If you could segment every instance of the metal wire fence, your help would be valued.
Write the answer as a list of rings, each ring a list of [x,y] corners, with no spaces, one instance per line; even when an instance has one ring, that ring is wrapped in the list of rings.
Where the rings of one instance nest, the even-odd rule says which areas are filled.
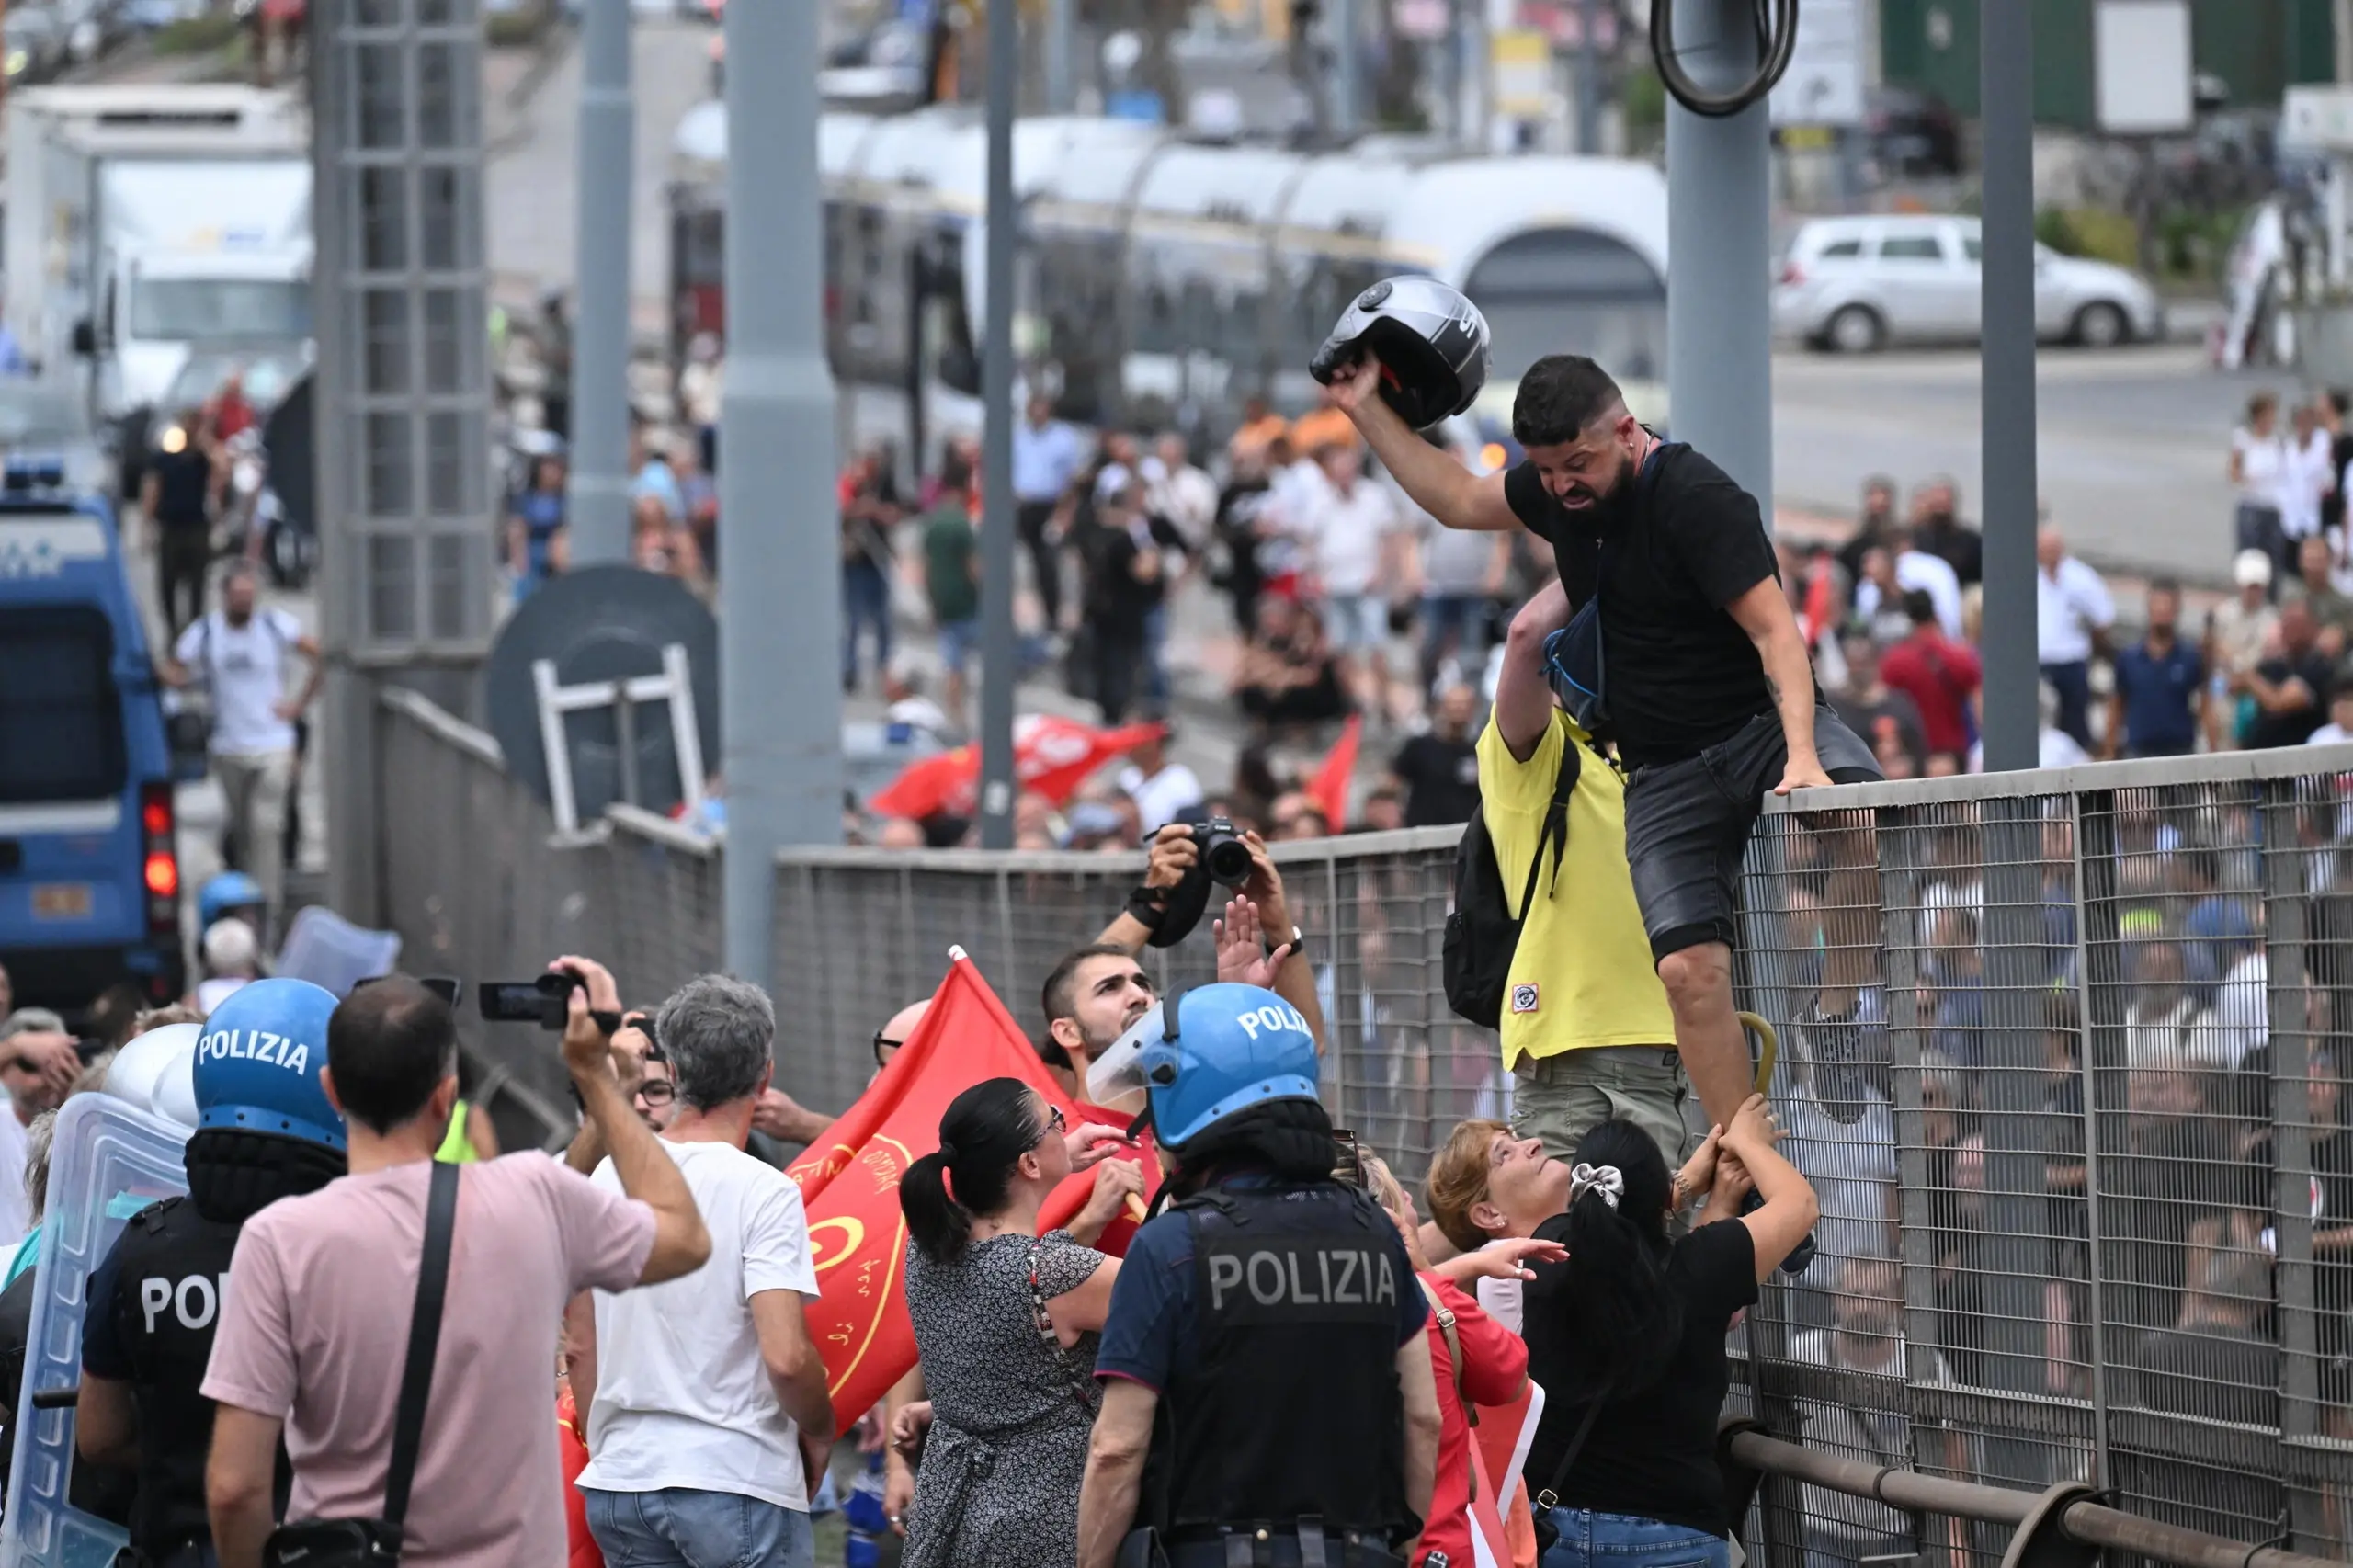
[[[1742,1004],[1781,1027],[1777,1098],[1792,1155],[1821,1196],[1820,1255],[1801,1279],[1778,1278],[1733,1336],[1737,1403],[1779,1434],[1870,1464],[2035,1489],[2071,1480],[2110,1490],[2133,1512],[2252,1544],[2274,1540],[2324,1558],[2353,1555],[2353,746],[1849,788],[1834,812],[1768,809],[1743,883]],[[412,698],[387,706],[388,880],[412,967],[437,953],[460,973],[527,972],[559,950],[609,953],[631,997],[649,999],[719,960],[719,852],[666,824],[622,811],[572,845],[496,767],[494,747]],[[1101,931],[1141,875],[1142,856],[828,850],[781,856],[775,882],[779,1084],[814,1108],[841,1109],[868,1081],[873,1031],[938,983],[951,945],[965,949],[1027,1029],[1041,1029],[1038,988],[1057,958]],[[1457,832],[1427,830],[1279,846],[1276,858],[1316,967],[1327,1022],[1326,1102],[1412,1180],[1460,1119],[1510,1114],[1495,1040],[1447,1011],[1438,969]],[[1781,1477],[1766,1480],[1750,1540],[1784,1568],[1906,1556],[1999,1561],[2008,1528],[1915,1514]],[[1208,937],[1146,958],[1165,983],[1210,978]]]

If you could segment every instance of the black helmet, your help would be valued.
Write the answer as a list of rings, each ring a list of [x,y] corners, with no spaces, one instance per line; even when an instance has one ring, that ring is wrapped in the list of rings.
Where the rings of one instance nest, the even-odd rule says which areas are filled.
[[[1488,326],[1478,308],[1458,290],[1426,276],[1409,275],[1377,282],[1356,298],[1311,361],[1309,370],[1318,382],[1329,385],[1336,372],[1370,353],[1381,364],[1381,396],[1411,427],[1421,430],[1469,409],[1483,387],[1490,367]]]

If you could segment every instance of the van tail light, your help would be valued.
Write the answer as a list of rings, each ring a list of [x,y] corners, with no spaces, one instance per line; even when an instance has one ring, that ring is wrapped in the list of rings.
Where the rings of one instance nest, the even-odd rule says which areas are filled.
[[[147,926],[151,936],[178,937],[180,872],[176,846],[176,815],[172,788],[167,781],[142,786],[141,795],[141,822],[142,835],[142,880],[146,895]]]
[[[1779,283],[1783,286],[1794,286],[1802,284],[1807,278],[1802,267],[1795,261],[1786,262],[1779,274]]]

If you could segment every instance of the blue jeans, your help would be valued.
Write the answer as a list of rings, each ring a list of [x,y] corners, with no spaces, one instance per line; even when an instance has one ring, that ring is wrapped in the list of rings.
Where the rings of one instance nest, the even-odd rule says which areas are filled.
[[[1456,657],[1463,680],[1476,687],[1480,677],[1489,599],[1483,595],[1453,595],[1430,593],[1422,599],[1423,644],[1421,653],[1425,683],[1434,681],[1439,665],[1449,653]]]
[[[2053,687],[2059,702],[2055,727],[2088,750],[2091,744],[2089,722],[2090,687],[2088,661],[2040,665],[2040,676]]]
[[[862,560],[845,564],[843,571],[844,620],[843,678],[846,686],[855,684],[858,671],[858,650],[861,627],[871,625],[875,645],[875,666],[878,674],[887,671],[892,650],[891,588],[883,572],[870,562]]]
[[[610,1568],[813,1568],[814,1541],[809,1515],[742,1494],[675,1488],[647,1493],[619,1493],[582,1488],[588,1527]]]
[[[1539,1568],[1729,1568],[1730,1555],[1728,1541],[1686,1527],[1637,1517],[1562,1506],[1551,1510],[1551,1520],[1560,1535],[1542,1557]]]

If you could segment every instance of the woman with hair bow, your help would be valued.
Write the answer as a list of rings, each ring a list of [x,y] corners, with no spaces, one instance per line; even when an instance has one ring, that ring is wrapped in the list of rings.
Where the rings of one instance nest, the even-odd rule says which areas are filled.
[[[1529,1375],[1549,1395],[1526,1467],[1544,1568],[1680,1568],[1696,1563],[1728,1568],[1731,1517],[1715,1457],[1717,1425],[1730,1381],[1723,1344],[1733,1317],[1757,1299],[1757,1286],[1806,1236],[1818,1216],[1815,1196],[1803,1176],[1775,1150],[1779,1135],[1763,1096],[1751,1096],[1728,1128],[1714,1129],[1696,1157],[1672,1177],[1651,1136],[1631,1121],[1603,1121],[1578,1142],[1566,1210],[1536,1227],[1537,1237],[1566,1244],[1567,1261],[1532,1264],[1523,1295]],[[1679,1240],[1670,1240],[1670,1218],[1704,1196],[1699,1221]],[[1752,1187],[1764,1202],[1745,1217],[1738,1210]]]

